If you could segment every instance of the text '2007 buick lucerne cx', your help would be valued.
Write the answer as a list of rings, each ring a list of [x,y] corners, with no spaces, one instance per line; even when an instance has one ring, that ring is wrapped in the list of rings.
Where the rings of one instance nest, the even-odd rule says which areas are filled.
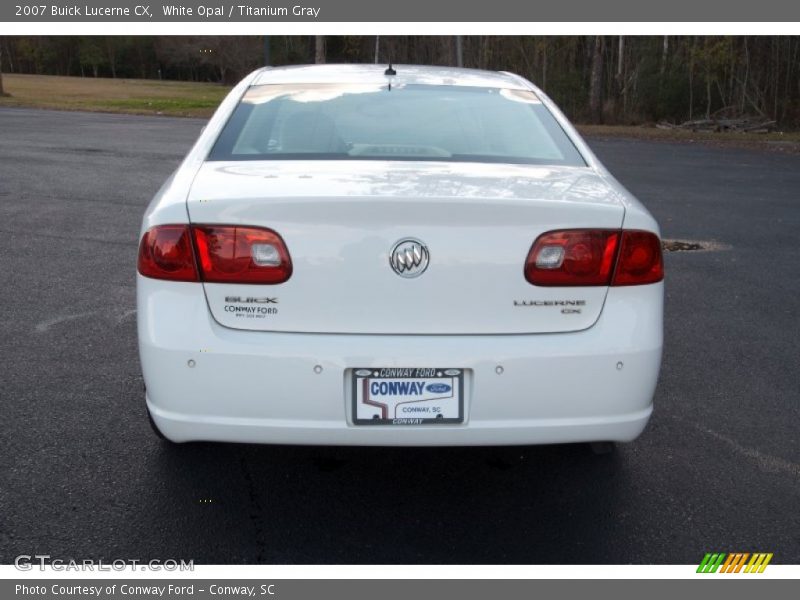
[[[398,65],[324,65],[261,69],[249,75],[228,94],[185,159],[152,200],[143,220],[137,274],[138,333],[148,412],[156,432],[175,442],[199,440],[260,443],[346,445],[495,445],[631,441],[641,433],[651,415],[662,350],[663,265],[658,226],[646,209],[608,173],[553,102],[531,83],[511,73]]]

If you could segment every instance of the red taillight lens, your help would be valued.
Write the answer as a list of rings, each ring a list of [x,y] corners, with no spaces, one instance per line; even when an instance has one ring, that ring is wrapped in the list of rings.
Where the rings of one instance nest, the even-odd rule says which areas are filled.
[[[277,284],[288,280],[292,272],[292,264],[286,245],[277,233],[269,229],[235,226],[203,225],[193,225],[192,229],[203,281],[216,283]]]
[[[620,232],[613,230],[569,230],[549,232],[542,235],[535,241],[529,253],[525,266],[525,277],[531,283],[538,286],[586,286],[609,285],[611,279]]]
[[[635,285],[654,283],[661,281],[664,276],[661,242],[654,233],[642,231],[624,231],[617,266],[612,285],[616,286]]]
[[[539,286],[619,286],[655,283],[663,279],[663,265],[660,239],[653,233],[644,231],[590,230],[565,230],[544,233],[534,242],[525,264],[525,277],[531,284]]]
[[[147,231],[142,238],[139,249],[138,260],[138,270],[140,274],[151,278],[178,281],[199,281],[193,254],[189,227],[185,225],[161,225]]]
[[[233,226],[201,225],[162,225],[151,228],[143,235],[139,249],[138,270],[142,275],[152,278],[179,281],[198,281],[251,284],[273,284],[285,282],[292,274],[292,264],[288,251],[281,237],[269,229]]]

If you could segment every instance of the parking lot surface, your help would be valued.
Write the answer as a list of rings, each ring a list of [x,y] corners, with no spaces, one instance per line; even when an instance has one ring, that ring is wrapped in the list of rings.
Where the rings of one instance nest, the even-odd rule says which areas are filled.
[[[197,563],[697,563],[707,551],[774,552],[774,563],[800,563],[800,320],[800,156],[702,145],[595,139],[588,140],[605,164],[656,215],[665,238],[716,241],[721,250],[667,253],[665,351],[654,416],[642,438],[609,456],[595,457],[583,446],[507,448],[309,448],[196,444],[170,449],[154,437],[147,423],[136,344],[134,279],[139,223],[146,204],[201,131],[200,120],[8,109],[0,111],[0,564],[20,554],[45,554],[64,559],[193,559]]]

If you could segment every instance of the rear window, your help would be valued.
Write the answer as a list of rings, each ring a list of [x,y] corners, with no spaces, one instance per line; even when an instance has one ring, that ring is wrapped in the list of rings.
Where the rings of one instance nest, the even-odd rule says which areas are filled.
[[[583,159],[554,118],[532,91],[459,86],[421,85],[357,85],[318,84],[314,85],[263,85],[249,88],[213,147],[209,160],[239,161],[252,160],[396,160],[483,162],[585,166]]]

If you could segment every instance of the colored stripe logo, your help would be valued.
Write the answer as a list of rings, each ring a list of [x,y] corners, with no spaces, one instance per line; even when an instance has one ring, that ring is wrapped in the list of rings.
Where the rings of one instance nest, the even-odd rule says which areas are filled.
[[[696,570],[697,573],[763,573],[767,566],[771,561],[773,557],[773,553],[706,553],[703,559]]]

